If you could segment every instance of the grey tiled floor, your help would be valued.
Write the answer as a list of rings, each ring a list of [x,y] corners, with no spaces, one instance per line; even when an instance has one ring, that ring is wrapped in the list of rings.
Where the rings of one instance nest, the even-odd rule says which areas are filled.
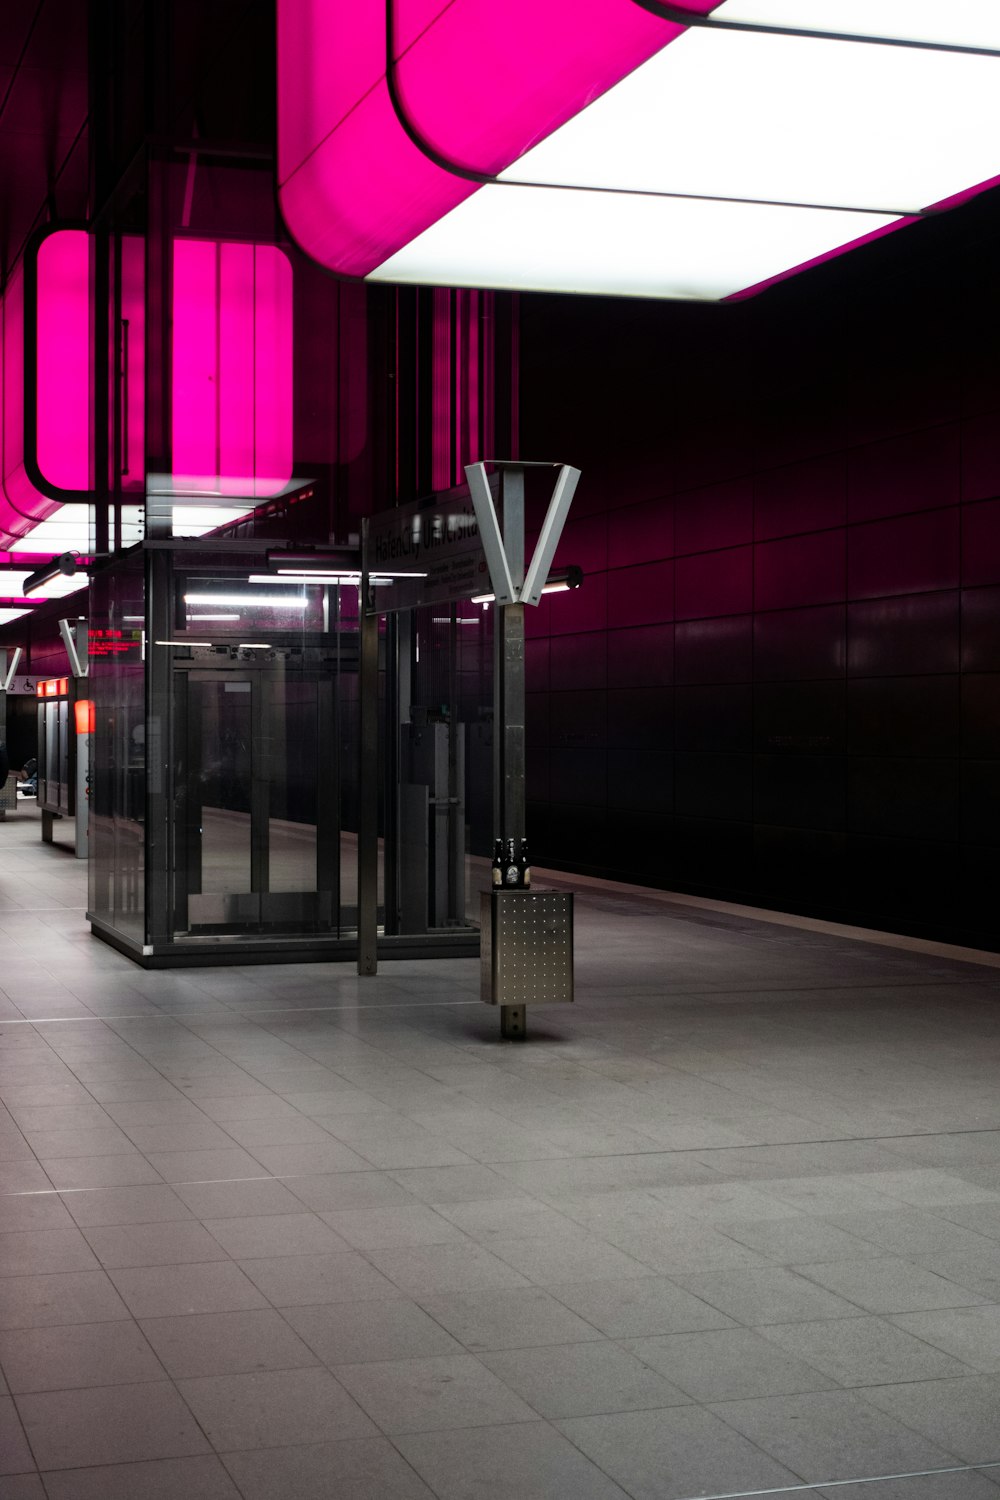
[[[475,963],[392,963],[373,981],[332,965],[144,973],[90,937],[83,918],[85,869],[20,817],[0,831],[0,1500],[675,1500],[784,1491],[853,1500],[986,1500],[1000,1491],[1000,1022],[996,967],[591,885],[578,894],[578,1005],[530,1013],[527,1044],[500,1043],[497,1016],[478,1004]]]

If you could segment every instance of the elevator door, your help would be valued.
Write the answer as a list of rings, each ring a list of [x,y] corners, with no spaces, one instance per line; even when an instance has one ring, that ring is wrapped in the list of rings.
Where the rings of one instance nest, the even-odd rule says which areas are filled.
[[[326,673],[280,659],[259,664],[242,662],[210,671],[177,664],[175,683],[173,926],[176,935],[337,933],[339,918],[338,772],[333,679]]]

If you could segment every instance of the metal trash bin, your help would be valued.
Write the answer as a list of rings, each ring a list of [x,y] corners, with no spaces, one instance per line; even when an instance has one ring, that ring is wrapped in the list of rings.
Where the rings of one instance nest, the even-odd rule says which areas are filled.
[[[481,997],[485,1003],[502,1007],[502,1035],[520,1039],[525,1035],[524,1007],[528,1004],[560,1004],[574,1001],[573,944],[573,893],[544,890],[500,887],[481,893]]]
[[[5,818],[8,812],[17,812],[17,776],[12,773],[7,776],[5,783],[0,788],[0,819]]]

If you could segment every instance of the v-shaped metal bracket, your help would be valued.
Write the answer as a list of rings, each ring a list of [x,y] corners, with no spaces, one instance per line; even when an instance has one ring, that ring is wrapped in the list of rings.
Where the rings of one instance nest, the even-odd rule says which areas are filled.
[[[9,692],[12,686],[22,654],[22,647],[15,647],[12,654],[12,658],[4,676],[0,678],[0,691]],[[6,667],[6,653],[2,653],[4,661]]]
[[[581,471],[569,465],[559,465],[555,484],[533,557],[526,571],[523,583],[514,581],[484,462],[466,466],[465,471],[497,605],[520,603],[538,605],[561,536]],[[516,551],[523,556],[523,536]],[[514,462],[503,467],[515,469],[521,467]],[[519,522],[523,528],[523,513]]]

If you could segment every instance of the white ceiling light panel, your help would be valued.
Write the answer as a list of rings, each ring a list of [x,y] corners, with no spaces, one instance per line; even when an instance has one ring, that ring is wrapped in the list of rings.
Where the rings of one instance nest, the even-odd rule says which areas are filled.
[[[705,299],[729,297],[843,247],[1000,175],[1000,58],[911,47],[737,31],[694,26],[515,162],[512,166],[379,266],[370,280]],[[951,0],[945,5],[896,0],[730,0],[715,11],[715,18],[915,36],[1000,47],[1000,0]]]

